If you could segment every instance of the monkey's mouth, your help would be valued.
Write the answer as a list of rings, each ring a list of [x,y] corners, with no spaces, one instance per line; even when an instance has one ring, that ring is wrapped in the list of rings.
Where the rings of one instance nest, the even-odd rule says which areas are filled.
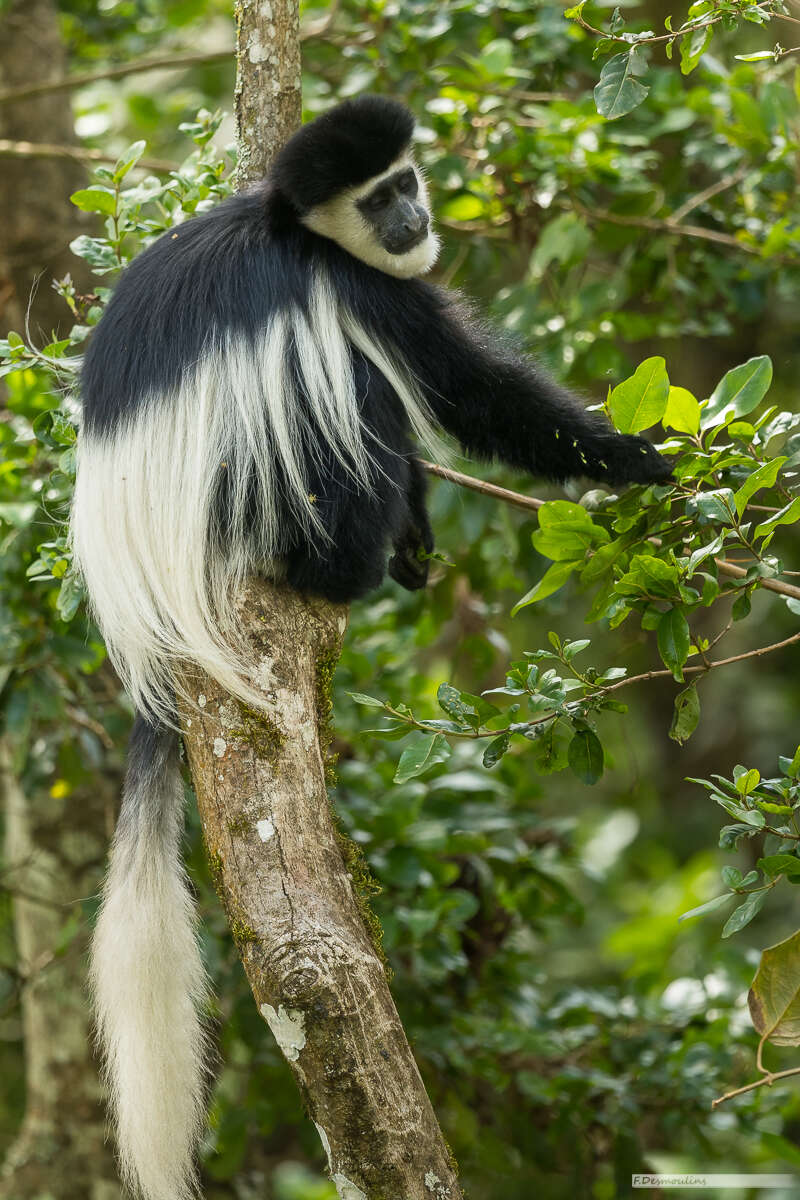
[[[394,255],[401,255],[407,253],[415,248],[427,239],[429,231],[426,228],[403,239],[394,238],[388,239],[384,242],[384,247],[387,252]]]

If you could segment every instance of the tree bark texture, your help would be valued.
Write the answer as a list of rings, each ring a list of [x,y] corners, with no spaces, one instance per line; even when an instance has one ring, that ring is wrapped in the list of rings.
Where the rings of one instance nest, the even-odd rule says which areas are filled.
[[[235,99],[238,157],[236,181],[239,190],[262,177],[276,153],[301,122],[301,70],[299,8],[297,0],[235,0],[237,34],[237,77]]]
[[[31,333],[39,345],[48,343],[52,331],[72,325],[73,319],[62,299],[51,289],[51,280],[71,272],[80,286],[88,280],[88,273],[68,247],[87,217],[69,204],[69,195],[85,183],[86,168],[68,159],[4,159],[0,192],[0,329],[23,331],[32,289],[37,288],[31,307]],[[60,39],[57,8],[53,0],[10,0],[0,6],[0,88],[5,90],[63,77],[66,72],[65,54]],[[6,103],[0,109],[0,138],[69,145],[76,140],[70,104],[58,92]]]
[[[193,670],[183,679],[197,707],[183,706],[181,721],[213,875],[259,1009],[289,1063],[328,1156],[331,1174],[342,1200],[456,1200],[460,1195],[453,1167],[390,994],[381,955],[363,920],[367,901],[358,888],[360,869],[356,848],[338,834],[326,792],[326,751],[330,736],[331,685],[347,618],[346,609],[261,581],[253,581],[239,598],[241,624],[252,650],[252,675],[267,702],[264,712],[248,709],[232,699],[208,677]]]
[[[12,891],[19,969],[25,980],[21,1000],[26,1068],[26,1109],[23,1125],[0,1170],[0,1200],[120,1200],[121,1194],[111,1148],[105,1140],[106,1126],[99,1081],[90,1050],[89,1014],[85,986],[86,922],[60,952],[71,913],[79,912],[79,899],[97,892],[106,851],[111,813],[111,788],[92,788],[83,793],[56,799],[45,792],[30,796],[23,793],[15,774],[8,746],[0,745],[0,785],[5,814],[4,884]]]

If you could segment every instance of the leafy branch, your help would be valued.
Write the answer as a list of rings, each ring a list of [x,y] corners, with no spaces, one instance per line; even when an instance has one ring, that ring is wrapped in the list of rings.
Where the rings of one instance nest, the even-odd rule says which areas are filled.
[[[680,70],[685,75],[691,74],[708,49],[716,26],[728,30],[742,21],[762,25],[774,19],[800,23],[784,11],[779,0],[697,0],[689,6],[686,20],[677,28],[673,28],[671,15],[665,18],[666,33],[658,34],[651,30],[638,31],[628,30],[619,8],[614,9],[608,29],[602,29],[590,23],[583,14],[589,0],[582,0],[565,11],[565,16],[598,40],[592,57],[596,58],[617,46],[624,46],[625,50],[613,55],[603,66],[594,94],[597,111],[610,120],[618,119],[638,107],[649,95],[649,86],[641,80],[648,68],[646,49],[663,43],[667,57],[671,60],[676,44],[680,53]],[[785,49],[778,44],[770,51],[758,51],[736,56],[740,61],[755,62],[769,59],[776,62],[799,48]]]

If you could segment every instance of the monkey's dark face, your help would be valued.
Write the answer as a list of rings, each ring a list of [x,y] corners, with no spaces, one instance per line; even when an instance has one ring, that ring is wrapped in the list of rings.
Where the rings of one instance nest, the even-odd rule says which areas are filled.
[[[355,187],[347,189],[309,210],[301,219],[307,227],[335,241],[356,258],[389,274],[404,278],[425,273],[435,262],[438,251],[438,240],[431,230],[430,215],[423,177],[412,160],[405,154],[381,174]]]
[[[430,221],[428,210],[419,200],[419,183],[415,169],[411,166],[407,166],[382,179],[364,198],[357,201],[357,207],[366,221],[371,227],[378,242],[391,255],[402,255],[416,247],[427,237]]]

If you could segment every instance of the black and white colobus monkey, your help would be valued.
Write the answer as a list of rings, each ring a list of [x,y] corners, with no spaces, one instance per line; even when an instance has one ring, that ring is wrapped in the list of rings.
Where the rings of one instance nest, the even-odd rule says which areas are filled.
[[[231,600],[239,583],[252,573],[281,574],[293,587],[340,601],[352,600],[380,584],[391,544],[390,574],[408,589],[424,586],[432,535],[425,507],[425,484],[412,439],[436,450],[435,424],[451,432],[467,451],[556,481],[582,474],[614,484],[665,480],[671,468],[646,440],[619,434],[473,318],[456,297],[420,279],[438,255],[423,178],[410,153],[413,119],[404,105],[365,95],[342,103],[303,128],[286,144],[263,183],[165,234],[128,267],[89,345],[82,375],[83,412],[77,485],[71,521],[73,548],[110,655],[139,712],[132,738],[123,804],[93,950],[93,982],[125,1177],[149,1200],[185,1200],[194,1192],[193,1151],[203,1126],[203,1037],[197,1012],[206,991],[191,904],[180,861],[181,794],[172,671],[175,661],[196,661],[235,695],[257,705],[237,638]]]

